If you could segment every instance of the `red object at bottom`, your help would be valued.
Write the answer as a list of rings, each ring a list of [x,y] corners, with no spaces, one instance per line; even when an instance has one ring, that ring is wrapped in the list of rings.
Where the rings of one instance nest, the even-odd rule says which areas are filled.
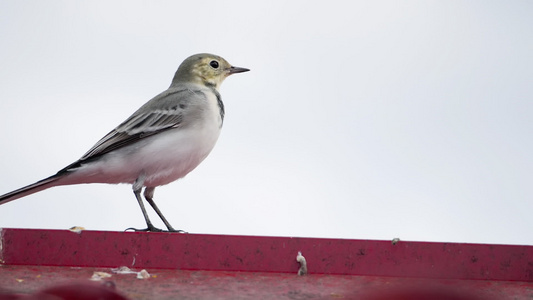
[[[205,235],[197,234],[109,232],[87,231],[76,233],[64,230],[1,229],[0,234],[0,299],[9,295],[27,296],[56,288],[60,289],[87,283],[96,271],[111,275],[96,283],[115,287],[114,292],[130,299],[357,299],[369,300],[408,299],[460,300],[487,299],[533,299],[533,247],[527,246],[412,242],[403,242],[333,239]],[[149,275],[144,279],[137,279],[136,273],[117,274],[111,269],[126,266],[137,272],[145,268]],[[300,250],[306,259],[309,275],[296,276],[299,266],[295,256]]]
[[[420,299],[437,300],[480,300],[533,299],[533,284],[522,282],[467,280],[418,279],[412,278],[313,274],[302,276],[286,273],[168,270],[164,269],[148,270],[151,278],[138,280],[134,274],[115,274],[108,268],[84,268],[33,266],[4,266],[0,268],[0,300],[2,292],[11,294],[26,295],[48,288],[73,283],[88,282],[95,272],[106,272],[112,276],[99,281],[100,285],[109,283],[115,287],[116,292],[130,299],[349,299],[372,300],[401,300],[405,299],[416,300]]]

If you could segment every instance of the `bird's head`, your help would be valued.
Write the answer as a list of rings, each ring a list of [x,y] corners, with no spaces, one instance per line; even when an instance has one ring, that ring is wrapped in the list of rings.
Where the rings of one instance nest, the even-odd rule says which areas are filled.
[[[225,78],[232,74],[237,73],[245,72],[250,70],[245,68],[235,67],[228,63],[223,57],[211,54],[204,53],[193,55],[184,60],[178,69],[172,81],[171,86],[183,82],[192,82],[206,85],[218,89]]]

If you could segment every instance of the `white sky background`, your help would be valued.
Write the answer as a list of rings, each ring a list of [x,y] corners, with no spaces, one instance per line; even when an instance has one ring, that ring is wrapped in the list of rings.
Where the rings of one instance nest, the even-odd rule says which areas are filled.
[[[51,175],[77,159],[97,141],[149,99],[167,88],[178,65],[190,55],[204,51],[220,55],[236,66],[251,68],[251,72],[232,76],[223,83],[221,93],[226,106],[226,118],[219,142],[209,157],[186,178],[155,190],[156,202],[174,227],[197,233],[319,237],[458,242],[533,244],[533,37],[533,1],[372,1],[358,2],[260,1],[123,1],[1,1],[0,6],[0,99],[1,168],[0,193],[5,193]],[[146,227],[130,186],[94,184],[53,188],[0,206],[0,227],[44,228],[65,229],[78,224],[92,230],[122,230],[128,227]],[[151,216],[157,227],[164,227],[155,214]]]

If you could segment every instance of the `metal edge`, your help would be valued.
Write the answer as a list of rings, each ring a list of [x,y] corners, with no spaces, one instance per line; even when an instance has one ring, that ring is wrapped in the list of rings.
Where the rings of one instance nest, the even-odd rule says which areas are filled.
[[[3,257],[3,228],[0,227],[0,266],[4,265],[5,263]]]

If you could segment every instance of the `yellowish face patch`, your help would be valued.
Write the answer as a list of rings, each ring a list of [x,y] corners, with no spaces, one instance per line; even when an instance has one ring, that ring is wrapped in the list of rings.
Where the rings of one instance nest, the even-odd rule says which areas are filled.
[[[193,65],[192,73],[202,80],[205,84],[213,86],[217,89],[223,81],[229,74],[229,72],[231,65],[221,57],[211,57],[203,57]]]

